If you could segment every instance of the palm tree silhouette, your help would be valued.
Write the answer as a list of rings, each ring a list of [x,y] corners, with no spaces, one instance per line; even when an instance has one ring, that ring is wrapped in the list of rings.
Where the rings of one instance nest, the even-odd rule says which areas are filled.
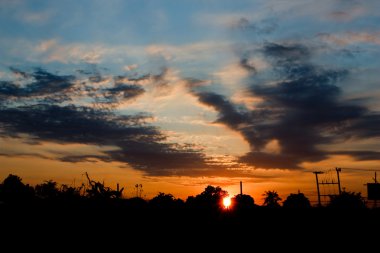
[[[264,204],[262,205],[273,208],[274,207],[280,207],[279,201],[283,200],[281,199],[276,191],[265,191],[264,195],[263,193],[264,199]]]

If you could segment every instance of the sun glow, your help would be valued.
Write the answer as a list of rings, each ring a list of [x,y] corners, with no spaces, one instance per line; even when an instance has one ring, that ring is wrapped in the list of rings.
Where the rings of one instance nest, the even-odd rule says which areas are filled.
[[[223,200],[223,204],[226,209],[230,209],[229,208],[231,204],[231,198],[229,197],[225,197]]]

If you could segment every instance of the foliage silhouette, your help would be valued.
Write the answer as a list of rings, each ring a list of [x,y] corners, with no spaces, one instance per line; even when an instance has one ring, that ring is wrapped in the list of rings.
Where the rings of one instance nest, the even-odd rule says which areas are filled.
[[[283,207],[286,208],[310,208],[311,206],[309,199],[302,193],[298,192],[300,193],[293,194],[295,193],[290,194],[283,203]]]
[[[57,198],[60,194],[60,192],[58,188],[57,187],[57,183],[51,180],[47,181],[44,182],[44,183],[36,185],[35,188],[35,193],[37,196],[38,197],[44,199],[52,199]]]
[[[184,205],[184,201],[181,199],[177,199],[171,194],[167,194],[160,192],[159,191],[158,195],[153,198],[149,201],[150,206],[154,208],[162,208],[166,209],[171,208],[176,208],[183,207]]]
[[[54,181],[46,181],[35,188],[37,197],[35,197],[33,188],[23,184],[20,177],[10,175],[0,186],[0,201],[7,204],[0,204],[0,211],[1,217],[6,217],[2,224],[2,229],[9,235],[14,236],[24,232],[28,238],[32,234],[38,236],[38,240],[44,239],[48,240],[46,236],[57,238],[65,238],[69,235],[83,242],[83,238],[87,235],[96,243],[109,237],[109,242],[124,242],[127,237],[132,243],[138,239],[148,242],[154,239],[166,248],[170,243],[179,240],[185,240],[182,245],[193,244],[189,239],[193,237],[197,242],[201,241],[205,243],[223,245],[229,244],[234,247],[250,242],[253,237],[258,240],[266,239],[273,244],[273,237],[269,236],[275,231],[277,235],[285,235],[297,236],[297,240],[302,240],[304,235],[311,241],[310,232],[314,232],[315,224],[337,224],[334,228],[346,231],[354,225],[371,224],[371,227],[380,225],[379,217],[380,209],[361,209],[357,212],[342,212],[338,209],[330,208],[313,208],[307,209],[297,208],[270,208],[260,207],[254,204],[254,199],[248,195],[236,195],[232,200],[231,209],[227,212],[222,209],[222,200],[228,193],[219,187],[207,186],[201,194],[188,197],[186,203],[169,193],[160,193],[149,201],[138,197],[128,198],[119,198],[102,195],[100,188],[95,188],[98,195],[91,195],[81,187],[77,188],[64,185],[58,187]],[[267,202],[269,206],[279,206],[280,199],[276,191],[268,191],[265,195],[269,197]],[[343,196],[356,199],[360,199],[360,194],[344,192]],[[290,199],[296,198],[291,194],[284,203],[284,207],[291,203]],[[225,238],[233,239],[237,244],[221,241]],[[9,197],[14,203],[4,201],[4,195]],[[336,236],[338,230],[334,229],[329,236]],[[289,228],[294,229],[295,233],[289,233]],[[295,194],[297,200],[302,195]],[[17,203],[27,203],[20,207]],[[4,226],[4,222],[8,221],[9,225]],[[350,209],[353,205],[344,205]],[[83,228],[74,230],[79,225]],[[13,228],[14,233],[7,233]],[[52,226],[59,228],[53,231]],[[76,200],[71,202],[65,200]],[[335,205],[333,200],[331,206]]]
[[[264,203],[263,205],[270,208],[275,208],[280,207],[279,201],[283,200],[281,199],[276,191],[265,191],[264,195],[263,193],[264,199]]]
[[[233,209],[238,211],[245,210],[249,210],[255,207],[254,200],[250,195],[243,194],[239,194],[232,198],[232,207]]]
[[[327,207],[342,209],[361,209],[365,208],[365,204],[360,192],[356,193],[355,192],[343,191],[340,195],[336,195],[330,196],[330,202]]]
[[[193,207],[208,209],[219,210],[222,208],[222,201],[224,197],[228,196],[228,193],[220,187],[219,186],[215,187],[210,185],[208,185],[203,192],[199,194],[194,197],[191,196],[187,198],[186,203],[188,206]]]
[[[87,172],[86,173],[85,172],[86,176],[87,177],[90,188],[86,190],[87,194],[89,198],[100,199],[102,199],[121,198],[124,188],[123,188],[119,190],[113,190],[109,187],[105,187],[102,183],[91,180]]]
[[[0,184],[0,201],[3,201],[7,203],[15,203],[19,202],[19,203],[32,200],[34,197],[34,190],[31,186],[23,184],[21,178],[15,175],[9,174],[10,175],[6,178],[5,178],[2,184]]]
[[[77,199],[81,198],[81,191],[84,185],[83,185],[79,187],[75,187],[69,186],[65,184],[63,184],[60,189],[60,193],[63,199]]]
[[[127,207],[133,209],[137,210],[146,209],[148,205],[147,201],[142,198],[138,197],[134,197],[125,200],[126,204]]]

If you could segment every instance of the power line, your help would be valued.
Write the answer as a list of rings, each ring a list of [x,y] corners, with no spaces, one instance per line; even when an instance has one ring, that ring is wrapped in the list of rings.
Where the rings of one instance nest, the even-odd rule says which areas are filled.
[[[340,168],[345,170],[360,171],[368,171],[373,172],[380,171],[380,169],[368,169],[354,168]]]
[[[367,172],[365,171],[372,172],[380,172],[380,169],[368,169],[354,168],[350,168],[340,167],[341,169],[355,171],[360,171]],[[314,171],[306,170],[304,171],[307,172],[312,172]]]

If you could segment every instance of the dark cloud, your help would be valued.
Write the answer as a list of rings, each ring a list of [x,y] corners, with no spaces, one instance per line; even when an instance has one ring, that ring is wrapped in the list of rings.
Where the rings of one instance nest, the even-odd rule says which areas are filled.
[[[47,156],[38,153],[32,152],[28,153],[12,152],[0,152],[0,156],[9,157],[36,157],[44,159],[48,159],[50,160],[51,158]]]
[[[55,99],[61,101],[69,98],[63,95],[64,92],[70,89],[74,86],[74,76],[62,76],[49,73],[42,69],[37,69],[33,72],[29,73],[18,70],[14,68],[11,68],[11,71],[21,77],[22,80],[29,83],[23,85],[18,82],[6,81],[0,81],[0,98],[4,100],[9,99],[29,98],[33,97],[44,96],[45,99]]]
[[[139,85],[129,84],[131,85],[123,84],[115,84],[114,86],[107,88],[100,89],[93,93],[93,97],[97,103],[103,104],[116,105],[123,101],[138,97],[138,96],[142,95],[145,91],[146,90]]]
[[[360,139],[380,136],[380,115],[375,112],[370,112],[366,106],[355,101],[345,100],[342,95],[342,90],[337,84],[345,80],[349,74],[347,70],[329,69],[314,65],[310,61],[313,55],[313,51],[301,44],[286,44],[266,43],[255,53],[260,53],[273,65],[271,77],[276,77],[275,81],[271,79],[257,78],[257,72],[250,71],[252,83],[248,86],[250,95],[263,101],[255,104],[255,110],[250,110],[243,106],[232,103],[224,96],[214,93],[198,91],[196,87],[192,89],[199,101],[214,108],[219,114],[216,122],[224,124],[230,128],[239,132],[251,146],[251,152],[241,157],[238,161],[263,168],[299,169],[302,162],[316,162],[327,158],[334,153],[323,150],[320,146],[337,143],[352,138]],[[354,151],[347,154],[359,159],[378,159],[377,154],[369,151],[359,152]],[[279,148],[276,152],[266,150],[267,145],[272,141],[277,141]],[[241,61],[243,69],[249,60],[249,54],[245,54]]]
[[[67,155],[57,159],[63,162],[77,163],[80,162],[91,162],[95,163],[100,160],[107,162],[112,162],[112,158],[108,156],[104,155]]]
[[[306,47],[300,44],[285,44],[271,43],[267,42],[262,49],[263,54],[267,57],[275,59],[279,63],[283,64],[287,62],[304,61],[310,58],[311,54],[310,50]]]
[[[115,97],[120,96],[126,99],[128,99],[139,96],[140,95],[145,91],[141,86],[137,85],[117,85],[117,86],[106,89],[105,92],[106,92],[105,97],[108,98],[114,99]]]
[[[239,19],[236,23],[232,25],[232,29],[233,28],[245,31],[247,30],[256,34],[269,34],[273,32],[277,29],[278,25],[277,21],[274,19],[265,19],[258,22],[253,23],[248,20],[248,19],[243,17]]]
[[[9,69],[19,78],[13,81],[0,81],[0,95],[1,103],[10,103],[16,101],[22,103],[52,103],[54,104],[71,101],[74,97],[81,97],[96,104],[103,104],[103,106],[114,106],[122,102],[142,95],[145,91],[141,85],[137,84],[135,79],[129,80],[128,76],[117,76],[112,78],[102,75],[98,69],[94,67],[90,70],[77,70],[79,74],[85,76],[61,75],[52,74],[40,68],[31,72],[27,72],[12,68]],[[95,87],[92,83],[96,83]]]
[[[380,160],[380,152],[372,151],[334,151],[336,152],[332,152],[332,154],[343,155],[347,155],[352,157],[356,160],[360,161],[373,160]]]
[[[256,68],[249,62],[247,58],[243,58],[242,60],[241,58],[240,65],[241,67],[254,74],[257,72]]]
[[[19,76],[23,78],[29,78],[33,76],[29,74],[30,73],[25,72],[13,67],[8,68],[12,71],[11,72],[17,76]]]
[[[247,115],[244,115],[244,112],[239,112],[237,108],[223,96],[215,93],[209,92],[200,92],[196,94],[199,100],[199,101],[214,108],[220,113],[217,122],[223,123],[227,125],[233,129],[238,129],[240,124],[246,122]]]
[[[345,134],[347,138],[351,137],[352,138],[360,139],[367,138],[379,137],[380,135],[380,114],[373,112],[369,112],[357,118],[357,120],[350,122],[347,123],[345,127]]]
[[[9,135],[21,133],[25,133],[33,135],[36,139],[66,143],[79,143],[105,145],[111,145],[115,144],[115,140],[134,138],[145,136],[154,141],[161,138],[159,131],[152,127],[140,127],[138,123],[144,120],[145,116],[118,116],[107,111],[98,110],[93,108],[73,105],[63,106],[44,104],[39,104],[35,105],[23,106],[8,108],[1,108],[0,123],[6,134]]]
[[[255,167],[264,168],[290,169],[300,169],[300,168],[297,164],[302,160],[298,157],[293,155],[281,154],[273,154],[261,152],[248,152],[248,153],[241,157],[240,157],[239,161],[243,163],[250,164],[254,165]]]
[[[138,169],[144,171],[149,175],[169,175],[178,174],[191,175],[191,169],[204,169],[208,167],[204,154],[199,150],[163,142],[167,138],[156,127],[148,125],[144,122],[147,116],[142,115],[126,116],[120,116],[108,111],[103,111],[87,107],[70,105],[62,106],[43,104],[1,109],[0,118],[0,126],[3,130],[1,135],[16,137],[20,134],[30,134],[35,141],[49,141],[59,143],[78,143],[105,146],[114,146],[118,150],[103,151],[104,155],[98,156],[91,155],[65,156],[58,159],[68,162],[91,161],[98,159],[108,162],[115,161],[127,163]]]
[[[100,160],[106,162],[118,162],[125,163],[152,176],[168,176],[177,175],[196,176],[215,175],[220,172],[230,176],[241,174],[238,172],[226,170],[228,166],[224,166],[222,162],[216,163],[206,156],[201,149],[196,148],[190,144],[182,145],[166,142],[167,136],[156,127],[147,123],[153,116],[142,113],[130,115],[121,114],[110,107],[103,108],[98,106],[99,103],[117,103],[124,99],[130,99],[140,95],[145,91],[138,82],[148,78],[159,85],[164,81],[166,72],[156,75],[143,76],[139,78],[131,78],[127,76],[119,76],[111,78],[105,78],[99,73],[99,79],[106,80],[104,84],[90,85],[95,81],[88,77],[93,77],[93,71],[78,71],[86,77],[62,76],[54,75],[41,69],[30,73],[17,71],[18,80],[0,83],[0,93],[7,102],[0,106],[0,136],[6,137],[21,138],[25,134],[29,135],[28,141],[34,145],[44,141],[64,144],[78,143],[104,147],[99,154],[93,154],[69,155],[52,151],[50,156],[45,159],[57,159],[61,161],[74,163],[81,162],[95,162]],[[48,98],[57,93],[68,97],[68,100],[53,100]],[[23,86],[17,85],[20,80],[27,84]],[[19,100],[15,102],[12,98],[18,96]],[[23,155],[41,156],[32,153]],[[34,95],[39,98],[31,99]],[[12,154],[0,154],[9,156]]]

